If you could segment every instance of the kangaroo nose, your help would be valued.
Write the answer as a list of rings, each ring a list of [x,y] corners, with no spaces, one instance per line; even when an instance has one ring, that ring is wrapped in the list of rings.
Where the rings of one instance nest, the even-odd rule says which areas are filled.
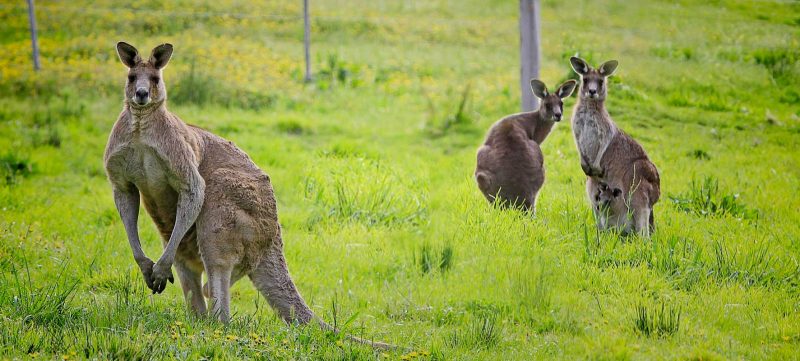
[[[589,89],[588,91],[590,95],[595,95],[597,92],[597,90],[595,89]]]
[[[138,88],[135,93],[136,97],[142,99],[146,98],[148,95],[148,90],[145,88]]]
[[[554,116],[556,120],[561,120],[562,116],[562,114],[560,113],[555,113]]]

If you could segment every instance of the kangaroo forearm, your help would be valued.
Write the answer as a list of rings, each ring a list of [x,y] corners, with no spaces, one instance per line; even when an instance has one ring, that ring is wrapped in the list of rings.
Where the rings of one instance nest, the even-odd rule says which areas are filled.
[[[121,217],[132,252],[135,260],[139,263],[147,258],[142,249],[138,233],[139,192],[136,188],[126,191],[114,189],[114,198],[116,207]]]
[[[204,197],[204,184],[182,192],[179,197],[175,224],[169,240],[163,254],[158,262],[172,264],[179,245],[186,233],[195,222],[202,208]]]

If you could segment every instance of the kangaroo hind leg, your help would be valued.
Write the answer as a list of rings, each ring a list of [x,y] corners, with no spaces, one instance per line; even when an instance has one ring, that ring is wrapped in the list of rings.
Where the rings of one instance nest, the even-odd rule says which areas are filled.
[[[186,300],[193,312],[198,315],[204,315],[207,311],[205,302],[203,298],[203,291],[201,287],[201,274],[189,268],[182,262],[177,260],[174,264]]]

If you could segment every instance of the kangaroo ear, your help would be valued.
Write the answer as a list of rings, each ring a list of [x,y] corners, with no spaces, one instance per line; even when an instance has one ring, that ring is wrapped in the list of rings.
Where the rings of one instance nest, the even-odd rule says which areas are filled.
[[[124,42],[118,42],[116,46],[117,53],[122,63],[129,68],[133,68],[134,66],[142,61],[141,57],[140,57],[136,48],[129,44]]]
[[[587,62],[582,59],[574,56],[570,58],[570,62],[572,67],[575,72],[581,75],[588,73],[591,68]]]
[[[610,60],[602,64],[598,69],[599,69],[599,73],[604,76],[607,77],[612,75],[616,69],[618,65],[618,61],[614,60]]]
[[[558,89],[556,93],[559,97],[560,98],[565,98],[570,96],[574,90],[577,85],[577,81],[573,79],[570,79],[562,84]]]
[[[540,98],[544,99],[544,98],[548,96],[548,92],[545,84],[541,81],[537,79],[532,79],[531,82],[531,87],[533,94]]]
[[[165,67],[169,61],[173,52],[173,47],[170,43],[166,43],[158,46],[153,49],[150,57],[150,61],[157,69],[161,69]]]
[[[619,188],[614,188],[613,191],[613,195],[614,197],[618,197],[622,194],[622,190]]]

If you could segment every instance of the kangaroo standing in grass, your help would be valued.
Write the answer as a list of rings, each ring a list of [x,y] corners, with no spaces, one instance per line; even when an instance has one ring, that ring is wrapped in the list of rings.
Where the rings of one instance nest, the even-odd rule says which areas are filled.
[[[578,102],[572,115],[572,126],[576,143],[581,159],[581,168],[587,176],[587,194],[595,210],[594,192],[601,184],[605,184],[612,189],[619,188],[626,208],[625,222],[608,222],[608,219],[598,220],[598,227],[605,229],[612,227],[620,228],[624,233],[632,229],[647,238],[654,227],[653,207],[660,197],[660,178],[657,168],[649,159],[643,148],[633,139],[615,125],[604,105],[607,93],[606,78],[614,73],[619,62],[612,60],[604,63],[594,70],[585,60],[573,56],[570,60],[573,70],[581,76],[581,85]],[[615,213],[616,208],[612,207],[608,215],[599,214],[600,217],[621,217]]]
[[[563,112],[562,99],[569,96],[577,84],[575,80],[570,80],[561,85],[554,94],[549,93],[544,83],[535,79],[530,81],[533,94],[542,100],[539,110],[510,115],[496,122],[490,129],[484,143],[478,150],[475,175],[479,188],[490,203],[498,199],[504,206],[518,206],[534,212],[536,198],[545,178],[543,159],[540,145],[550,132],[555,123],[561,120]]]
[[[172,44],[163,44],[154,48],[148,60],[142,60],[134,46],[121,42],[116,45],[119,57],[128,69],[124,107],[112,130],[105,152],[105,166],[113,191],[114,200],[121,218],[135,259],[149,288],[155,293],[161,293],[169,282],[175,282],[170,268],[174,265],[187,302],[196,314],[206,314],[206,308],[201,283],[202,272],[207,273],[211,312],[221,321],[228,322],[230,318],[230,286],[246,274],[285,322],[306,324],[316,317],[298,292],[289,274],[283,252],[283,244],[274,196],[269,177],[253,163],[249,156],[232,143],[209,132],[185,123],[166,109],[166,88],[161,74],[173,52]],[[138,216],[140,197],[163,238],[164,252],[155,263],[143,253],[138,234]],[[352,337],[352,339],[380,348],[391,347],[387,344],[370,342]],[[334,329],[318,319],[323,328]]]

